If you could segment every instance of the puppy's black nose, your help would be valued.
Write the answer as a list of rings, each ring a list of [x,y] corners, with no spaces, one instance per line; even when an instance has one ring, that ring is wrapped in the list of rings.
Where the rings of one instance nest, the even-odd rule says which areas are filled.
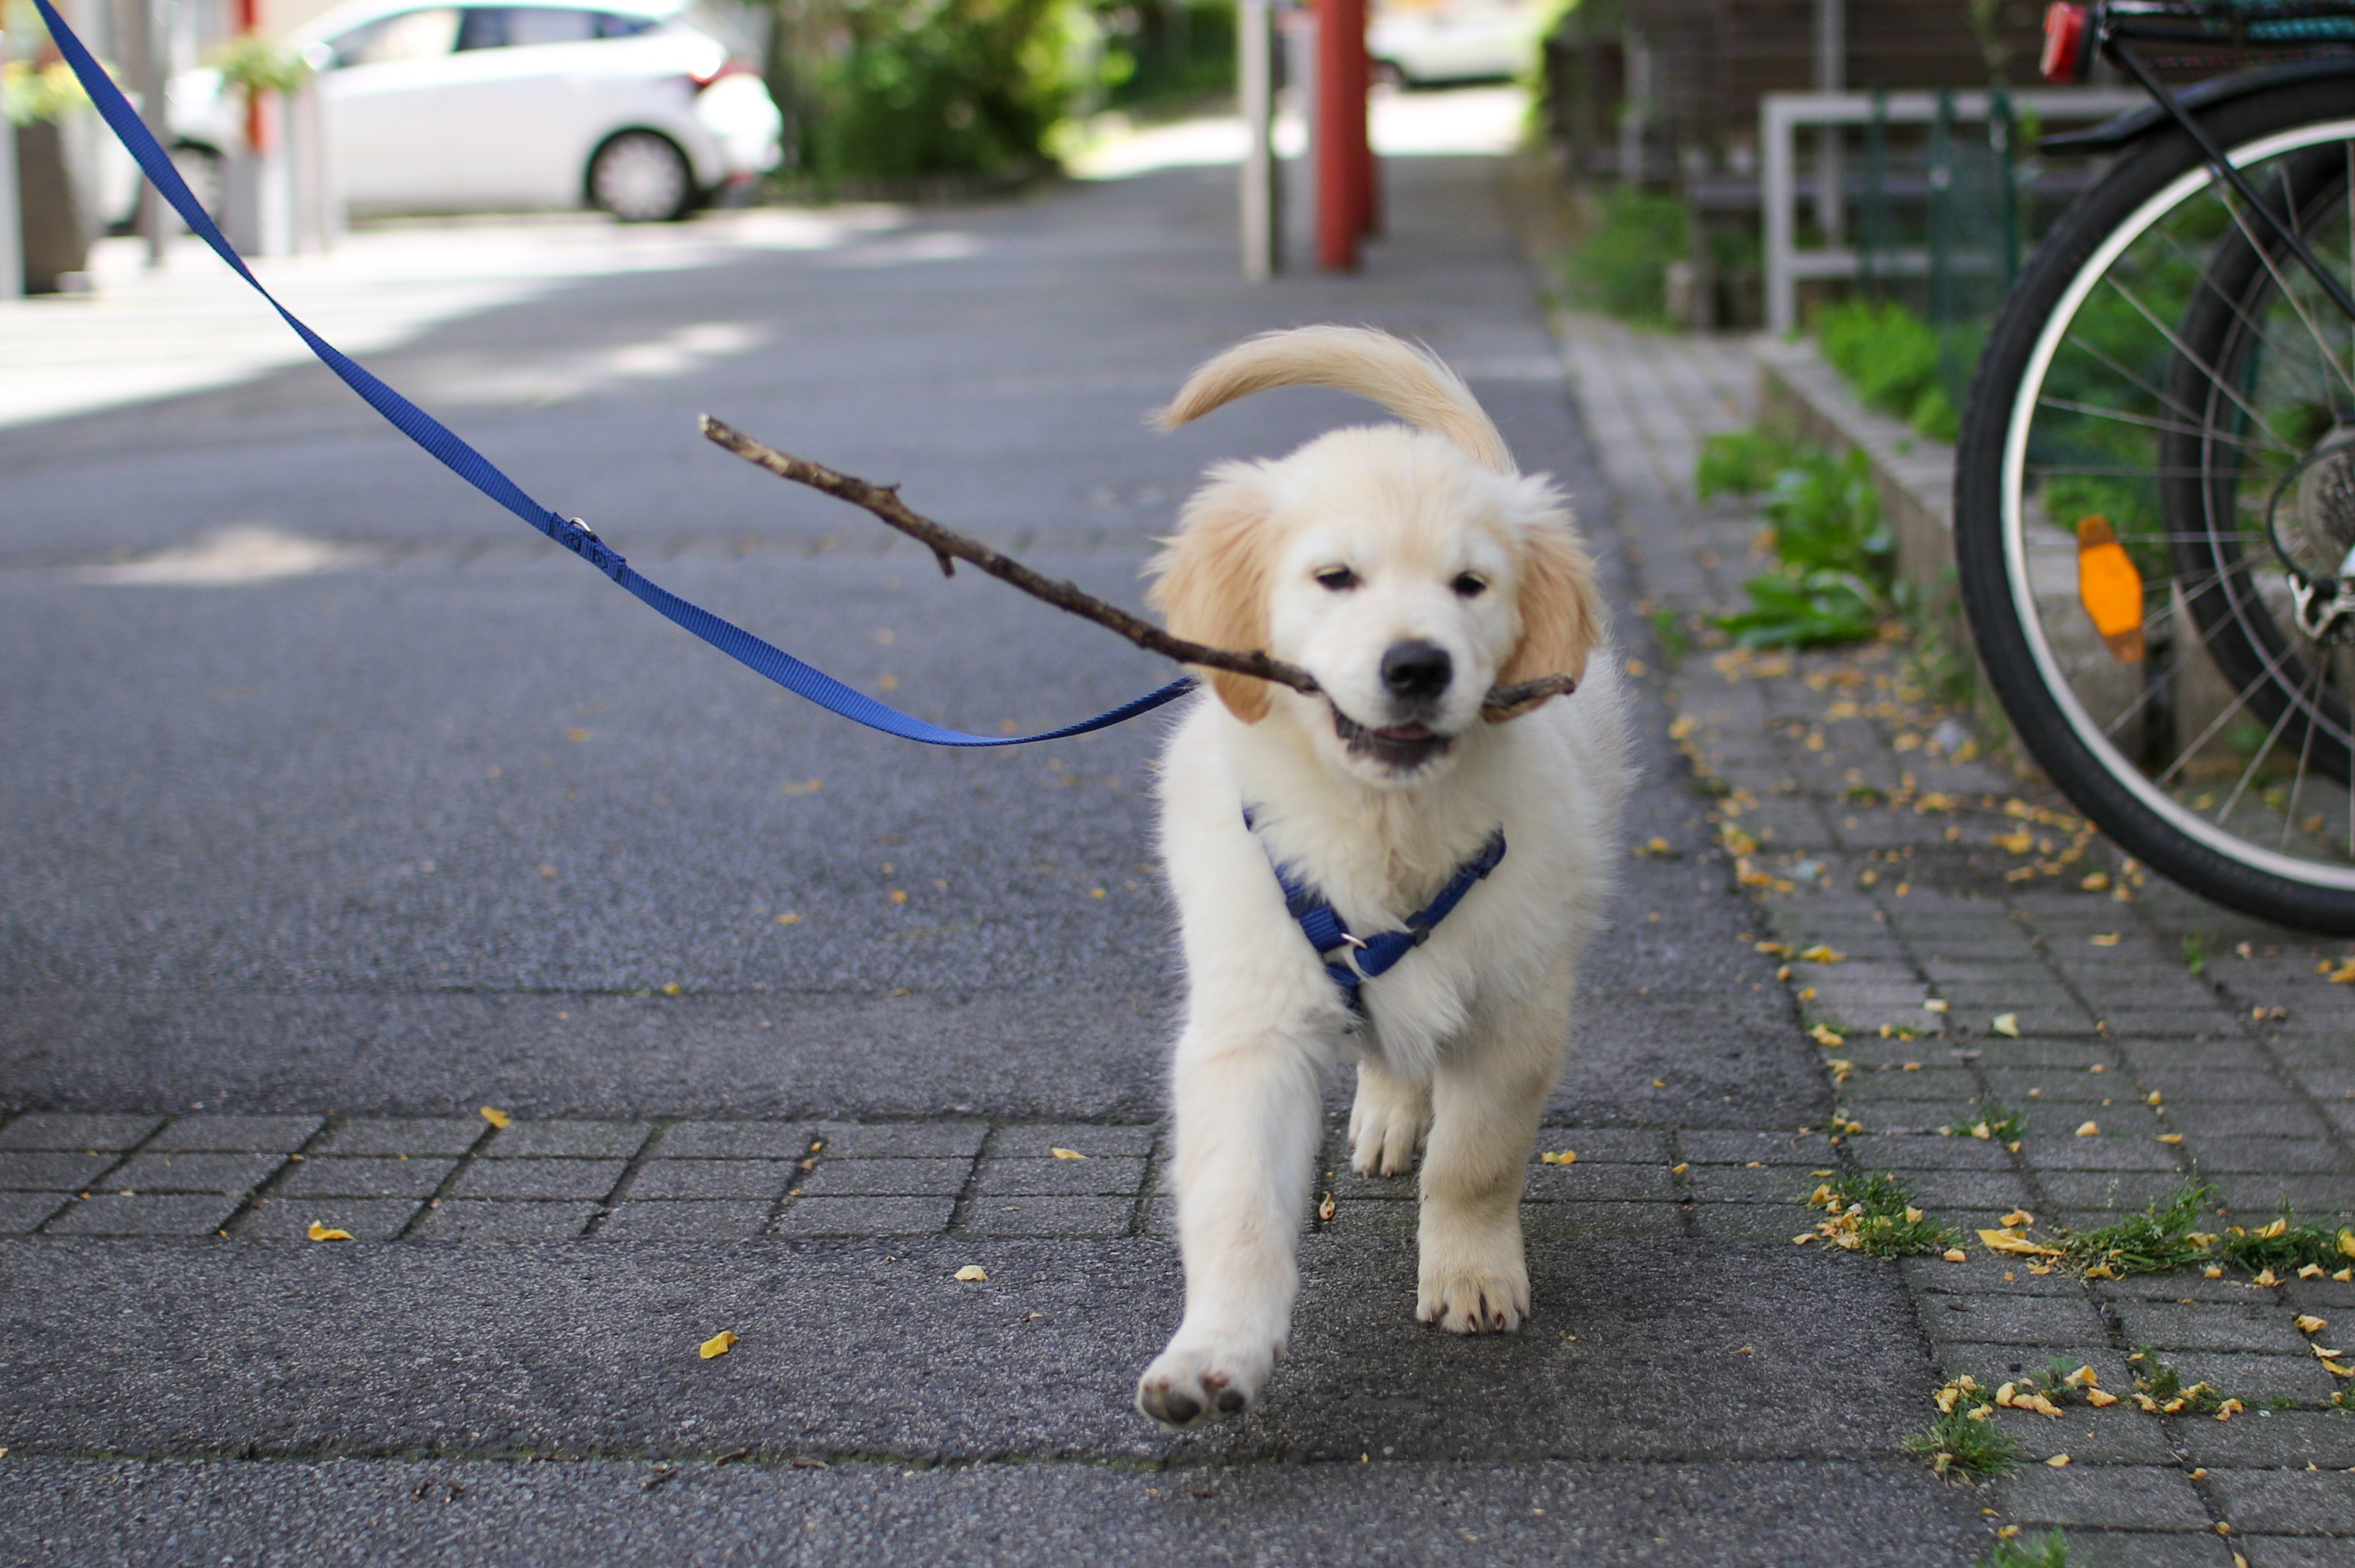
[[[1384,654],[1380,669],[1385,688],[1395,698],[1429,699],[1444,691],[1452,677],[1452,660],[1446,650],[1424,641],[1409,641],[1393,645]]]

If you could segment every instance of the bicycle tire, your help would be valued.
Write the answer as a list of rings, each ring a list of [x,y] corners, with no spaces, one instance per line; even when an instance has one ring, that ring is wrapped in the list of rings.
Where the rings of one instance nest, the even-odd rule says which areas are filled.
[[[2214,902],[2277,923],[2328,934],[2355,933],[2355,867],[2298,866],[2204,827],[2149,784],[2078,703],[2038,621],[2025,546],[2027,443],[2036,404],[2020,409],[2026,381],[2034,375],[2040,392],[2065,322],[2055,318],[2088,298],[2106,248],[2135,223],[2155,224],[2154,206],[2204,168],[2203,155],[2188,135],[2170,126],[2137,144],[2046,237],[2014,283],[1974,373],[1956,457],[1955,542],[1961,602],[1982,666],[2023,747],[2063,794],[2119,846],[2158,872]],[[2355,143],[2355,112],[2343,81],[2307,82],[2229,101],[2203,117],[2202,126],[2232,158],[2311,128]]]

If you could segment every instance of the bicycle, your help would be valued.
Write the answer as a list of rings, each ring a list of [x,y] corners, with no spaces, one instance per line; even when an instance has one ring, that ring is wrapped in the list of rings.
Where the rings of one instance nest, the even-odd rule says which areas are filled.
[[[2096,58],[2112,59],[2153,102],[2093,131],[2046,139],[2045,147],[2116,154],[2116,163],[2042,240],[2009,294],[1975,371],[1958,443],[1955,536],[1961,601],[1984,667],[2025,749],[2068,797],[2129,854],[2190,890],[2248,914],[2319,933],[2355,933],[2355,4],[2243,0],[2113,0],[2050,7],[2043,65],[2048,80],[2082,81]],[[2264,61],[2174,92],[2169,69]]]

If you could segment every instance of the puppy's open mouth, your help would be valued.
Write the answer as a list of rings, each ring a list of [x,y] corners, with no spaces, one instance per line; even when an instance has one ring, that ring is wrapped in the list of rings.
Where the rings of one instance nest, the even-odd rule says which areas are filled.
[[[1367,756],[1395,769],[1408,770],[1447,751],[1455,737],[1436,732],[1420,722],[1377,729],[1359,724],[1335,707],[1333,713],[1336,731],[1353,755]]]

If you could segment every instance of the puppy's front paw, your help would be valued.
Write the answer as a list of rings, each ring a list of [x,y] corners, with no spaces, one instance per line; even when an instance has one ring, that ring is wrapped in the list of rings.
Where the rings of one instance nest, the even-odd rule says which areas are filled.
[[[1135,1402],[1141,1413],[1168,1427],[1185,1429],[1210,1420],[1239,1414],[1258,1396],[1273,1368],[1275,1347],[1226,1336],[1187,1337],[1182,1331],[1141,1375]]]
[[[1360,1176],[1396,1176],[1411,1171],[1429,1121],[1428,1091],[1361,1066],[1349,1125],[1352,1171]]]
[[[1418,1317],[1455,1334],[1508,1332],[1518,1329],[1529,1308],[1530,1295],[1525,1261],[1516,1234],[1505,1243],[1479,1249],[1447,1249],[1451,1256],[1433,1258],[1428,1247],[1419,1277]]]

